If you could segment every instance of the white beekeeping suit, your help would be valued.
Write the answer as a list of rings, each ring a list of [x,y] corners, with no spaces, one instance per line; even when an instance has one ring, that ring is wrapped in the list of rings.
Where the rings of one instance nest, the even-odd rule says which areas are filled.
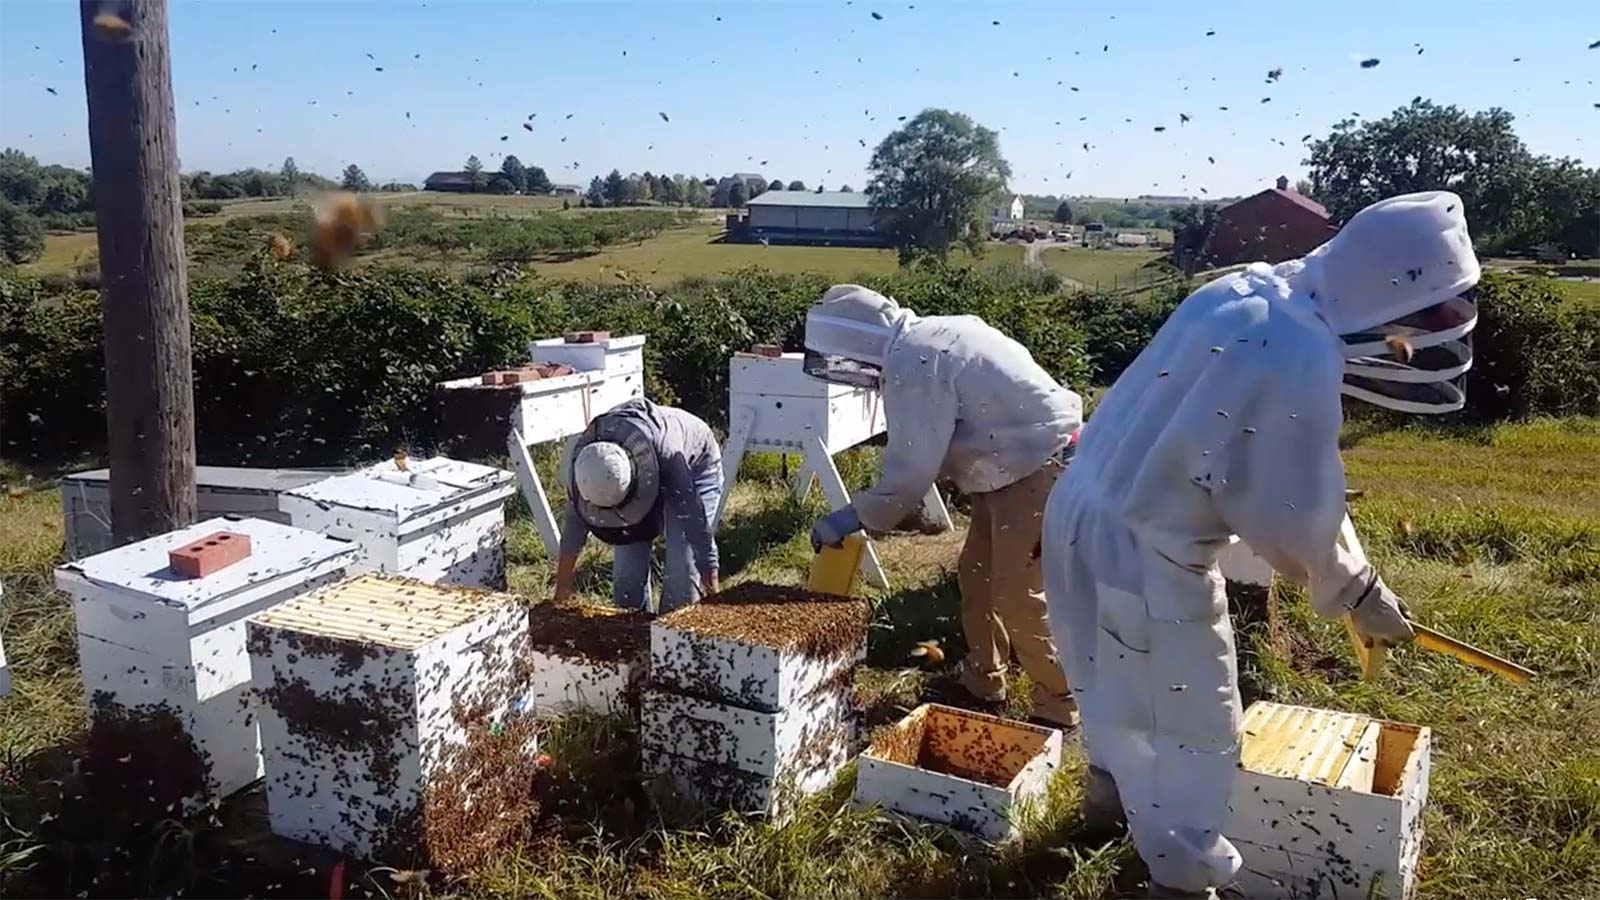
[[[806,316],[806,372],[829,380],[880,387],[887,437],[881,476],[873,486],[856,494],[850,505],[819,520],[813,527],[813,545],[834,544],[860,528],[891,530],[918,504],[941,473],[951,478],[972,500],[971,524],[958,564],[963,632],[968,646],[960,681],[976,700],[991,703],[1005,700],[1005,674],[1013,655],[1030,677],[1035,717],[1060,727],[1075,724],[1076,714],[1048,627],[1038,554],[1044,504],[1063,467],[1063,453],[1081,422],[1081,398],[1051,378],[1023,346],[974,316],[916,316],[889,298],[858,285],[834,286]]]
[[[1459,409],[1476,316],[1472,293],[1480,275],[1457,196],[1446,192],[1395,197],[1360,212],[1334,238],[1305,258],[1275,267],[1259,264],[1210,282],[1185,300],[1103,399],[1083,431],[1074,463],[1049,497],[1042,546],[1050,620],[1079,703],[1091,766],[1091,801],[1120,803],[1154,883],[1178,893],[1228,884],[1241,863],[1237,850],[1221,835],[1238,755],[1239,703],[1233,638],[1216,554],[1236,534],[1279,572],[1308,586],[1313,607],[1327,617],[1349,613],[1364,636],[1383,643],[1411,637],[1397,600],[1367,563],[1338,547],[1346,481],[1338,451],[1342,392],[1392,408],[1421,412]]]

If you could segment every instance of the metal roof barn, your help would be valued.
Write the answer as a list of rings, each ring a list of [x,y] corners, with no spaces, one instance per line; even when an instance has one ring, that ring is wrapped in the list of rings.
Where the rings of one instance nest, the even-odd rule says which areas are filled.
[[[869,197],[865,193],[792,191],[766,191],[748,202],[747,232],[751,239],[771,243],[826,244],[880,246],[888,243],[877,230],[876,213],[871,209]]]

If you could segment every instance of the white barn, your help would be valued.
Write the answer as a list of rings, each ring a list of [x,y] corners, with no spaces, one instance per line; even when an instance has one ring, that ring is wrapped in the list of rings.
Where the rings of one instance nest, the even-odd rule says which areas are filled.
[[[991,209],[989,219],[991,226],[1003,224],[1020,222],[1023,218],[1025,209],[1023,200],[1020,195],[1012,195],[1009,202],[1002,202]]]

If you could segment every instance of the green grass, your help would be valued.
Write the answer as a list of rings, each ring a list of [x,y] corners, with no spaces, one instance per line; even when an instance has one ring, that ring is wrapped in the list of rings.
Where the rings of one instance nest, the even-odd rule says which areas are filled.
[[[1353,510],[1369,554],[1419,620],[1536,669],[1537,682],[1520,687],[1478,673],[1449,658],[1410,647],[1395,651],[1382,681],[1363,683],[1341,628],[1312,616],[1289,588],[1290,653],[1281,655],[1246,627],[1245,680],[1274,699],[1356,711],[1430,726],[1435,744],[1420,896],[1447,898],[1596,896],[1600,876],[1600,559],[1600,420],[1538,421],[1456,433],[1349,427],[1344,452],[1351,485],[1366,491]],[[1144,871],[1124,836],[1086,834],[1075,812],[1082,761],[1075,748],[1044,802],[1028,814],[1023,840],[998,849],[849,807],[850,772],[782,828],[737,814],[707,818],[673,803],[655,806],[634,778],[637,752],[630,726],[614,720],[565,720],[552,726],[542,745],[555,761],[546,807],[555,811],[536,841],[461,880],[402,886],[384,869],[349,871],[362,890],[394,896],[623,897],[1137,896]],[[208,817],[167,825],[163,842],[144,834],[101,835],[139,854],[136,874],[90,884],[104,846],[40,823],[63,803],[41,778],[70,778],[71,747],[81,728],[70,609],[50,588],[48,572],[60,553],[59,496],[47,484],[11,481],[19,490],[0,499],[0,627],[19,683],[0,707],[0,893],[60,893],[72,866],[71,890],[94,894],[192,892],[321,895],[330,860],[267,836],[260,793],[246,793]],[[898,717],[950,678],[961,648],[953,572],[960,531],[937,536],[896,535],[879,543],[894,589],[876,600],[868,656],[854,688],[866,731]],[[720,536],[727,579],[799,583],[810,555],[804,531],[821,502],[796,503],[781,480],[779,457],[761,454],[744,466]],[[524,509],[512,508],[507,539],[512,588],[535,602],[548,597],[550,568]],[[587,599],[603,602],[608,594],[608,553],[592,545],[581,559],[578,588]],[[840,456],[847,482],[858,486],[871,478],[876,451],[859,449]],[[913,643],[942,639],[951,657],[937,670],[914,668]]]
[[[704,226],[670,230],[651,240],[632,245],[613,248],[565,262],[535,264],[537,273],[559,278],[600,279],[629,275],[657,284],[755,266],[782,273],[824,272],[842,279],[863,274],[886,274],[898,268],[894,251],[868,248],[789,246],[715,242],[721,226]]]
[[[1048,247],[1043,250],[1042,260],[1048,268],[1065,277],[1092,287],[1131,286],[1138,271],[1149,262],[1161,258],[1162,254],[1156,251],[1107,249],[1098,249],[1069,246],[1065,247]],[[1144,280],[1149,276],[1141,274],[1139,280]]]
[[[1600,308],[1600,279],[1582,280],[1560,279],[1554,282],[1557,288],[1571,300],[1595,308]]]

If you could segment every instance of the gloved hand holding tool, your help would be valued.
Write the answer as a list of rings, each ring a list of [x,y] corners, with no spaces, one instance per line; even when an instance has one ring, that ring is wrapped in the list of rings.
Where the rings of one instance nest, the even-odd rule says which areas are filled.
[[[846,537],[862,530],[862,524],[858,514],[853,506],[846,506],[815,521],[811,531],[811,542],[814,552],[820,552],[823,547],[840,547]]]

